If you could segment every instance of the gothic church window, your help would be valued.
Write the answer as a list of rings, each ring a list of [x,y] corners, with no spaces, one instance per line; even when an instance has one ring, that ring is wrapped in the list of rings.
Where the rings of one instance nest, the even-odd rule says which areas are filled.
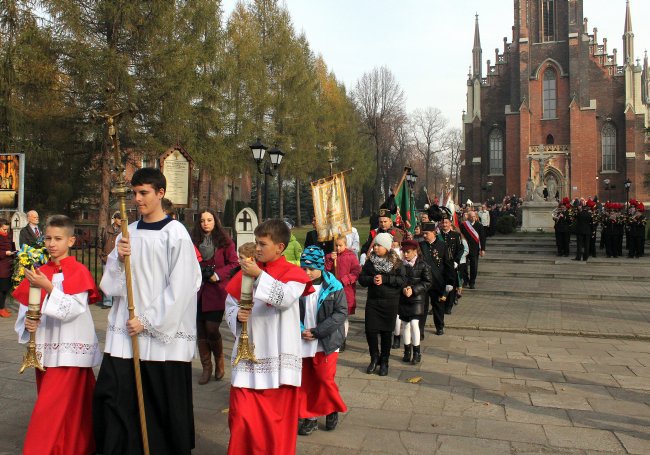
[[[490,133],[489,138],[489,174],[503,174],[503,135],[501,131],[496,129]]]
[[[541,0],[542,18],[542,32],[543,42],[551,41],[555,41],[555,0]]]
[[[616,130],[613,124],[610,123],[606,123],[601,132],[602,154],[602,171],[616,171]]]
[[[543,81],[543,119],[549,119],[556,118],[557,92],[557,76],[555,71],[552,67],[548,67],[544,72]]]

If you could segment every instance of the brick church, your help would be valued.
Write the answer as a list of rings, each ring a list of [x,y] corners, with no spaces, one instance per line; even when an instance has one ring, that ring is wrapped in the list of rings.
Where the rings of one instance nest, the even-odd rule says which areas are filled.
[[[467,106],[464,115],[464,149],[462,153],[461,180],[466,189],[462,197],[478,201],[493,197],[499,200],[506,194],[524,196],[529,188],[546,185],[552,198],[558,191],[560,198],[597,196],[602,200],[624,201],[625,197],[625,181],[629,182],[629,197],[650,202],[650,78],[647,50],[642,63],[635,52],[631,8],[628,0],[623,28],[622,66],[617,65],[617,49],[609,49],[606,37],[599,43],[596,27],[590,34],[587,19],[583,15],[583,0],[514,0],[514,23],[511,43],[504,37],[504,51],[495,50],[494,61],[487,60],[487,74],[483,74],[483,68],[478,19],[476,18],[472,65],[467,83]]]

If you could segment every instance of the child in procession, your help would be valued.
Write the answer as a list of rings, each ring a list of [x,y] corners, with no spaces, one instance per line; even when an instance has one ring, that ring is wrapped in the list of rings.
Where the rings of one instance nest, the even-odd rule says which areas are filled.
[[[419,318],[424,314],[427,293],[432,284],[431,268],[425,263],[420,254],[418,242],[414,240],[404,240],[401,245],[404,256],[406,282],[401,294],[398,312],[401,321],[404,343],[404,353],[403,362],[415,364],[421,362]]]
[[[347,303],[347,316],[355,314],[356,306],[356,284],[361,271],[361,266],[355,253],[347,247],[347,237],[340,237],[335,240],[334,249],[335,251],[327,255],[325,261],[325,270],[334,274],[343,285]],[[345,328],[345,337],[347,337],[349,326],[349,321],[346,317],[344,328]],[[346,340],[345,338],[339,352],[344,352],[346,345]]]
[[[371,360],[366,370],[367,374],[373,374],[379,365],[379,376],[386,376],[388,372],[388,363],[392,341],[391,337],[394,329],[401,290],[405,283],[405,271],[402,261],[395,252],[391,251],[392,237],[389,233],[380,233],[375,236],[373,249],[362,269],[359,279],[361,285],[368,288],[368,294],[365,315],[365,331]]]
[[[254,231],[256,240],[255,260],[247,258],[241,261],[241,271],[234,275],[226,288],[228,295],[226,302],[226,321],[236,338],[233,346],[229,415],[230,440],[227,453],[247,455],[295,454],[297,438],[296,425],[299,412],[299,392],[302,374],[302,360],[299,297],[308,295],[314,292],[310,279],[300,267],[289,263],[282,254],[291,238],[290,230],[282,220],[272,219],[259,224]],[[235,365],[242,322],[247,322],[249,342],[259,363],[242,359]],[[252,310],[239,308],[243,275],[253,278]]]
[[[30,333],[36,333],[37,355],[46,371],[35,370],[38,395],[27,431],[23,452],[27,455],[56,454],[95,454],[95,448],[92,424],[92,399],[95,386],[95,378],[92,368],[100,364],[101,354],[89,305],[101,301],[101,296],[88,269],[68,253],[75,242],[73,221],[65,215],[54,215],[47,219],[44,244],[50,255],[50,261],[36,270],[25,269],[25,278],[15,290],[13,296],[20,304],[15,329],[19,337],[19,342],[24,344],[29,341]],[[41,320],[32,320],[27,315],[30,287],[41,288]]]
[[[299,416],[302,420],[298,431],[299,435],[308,435],[317,430],[317,417],[326,415],[326,431],[335,430],[338,423],[338,412],[347,412],[347,408],[341,397],[335,380],[338,352],[345,338],[344,325],[347,315],[347,303],[343,284],[331,273],[325,270],[325,261],[323,249],[313,245],[306,248],[300,259],[301,266],[311,280],[315,292],[308,296],[300,298],[300,304],[303,368],[302,373],[302,384],[300,390],[300,409]]]

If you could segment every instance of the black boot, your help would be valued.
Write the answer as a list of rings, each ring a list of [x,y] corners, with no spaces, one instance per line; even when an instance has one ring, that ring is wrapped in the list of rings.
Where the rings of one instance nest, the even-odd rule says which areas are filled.
[[[404,348],[404,355],[402,361],[406,363],[407,363],[411,362],[412,352],[412,345],[410,344],[406,345],[405,343]]]
[[[420,363],[421,359],[420,345],[416,346],[413,346],[413,356],[411,362],[414,365],[418,363]]]
[[[377,368],[378,361],[378,357],[377,355],[373,355],[372,354],[370,363],[366,370],[367,375],[368,374],[373,374]]]
[[[334,412],[332,413],[327,415],[326,418],[326,429],[327,431],[331,431],[335,429],[338,423],[338,412]]]
[[[380,360],[380,367],[379,376],[387,376],[388,374],[388,358],[383,358],[383,356]]]
[[[317,419],[306,419],[308,418],[304,419],[302,425],[299,427],[298,432],[299,435],[307,436],[311,434],[315,431],[318,430],[318,424]]]
[[[339,352],[344,352],[346,349],[346,338],[344,338],[343,342],[340,348],[339,347]]]
[[[394,349],[398,349],[400,348],[400,344],[401,338],[399,335],[393,335],[393,342],[391,348]]]

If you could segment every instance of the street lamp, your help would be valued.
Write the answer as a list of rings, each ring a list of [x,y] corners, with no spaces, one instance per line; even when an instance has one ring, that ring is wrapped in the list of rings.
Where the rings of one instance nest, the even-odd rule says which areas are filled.
[[[463,192],[465,191],[465,187],[462,183],[458,183],[459,201],[460,206],[462,209],[463,203]]]
[[[259,137],[255,142],[249,146],[253,157],[256,163],[258,172],[257,177],[257,185],[258,217],[261,219],[268,217],[269,211],[268,184],[268,179],[275,176],[273,171],[278,169],[284,157],[285,153],[275,146],[266,153],[267,147],[261,141]],[[264,175],[264,218],[262,218],[261,208],[260,175]],[[264,160],[267,155],[270,160]]]
[[[611,182],[610,179],[606,178],[603,181],[603,182],[605,186],[606,195],[607,201],[609,201],[609,197],[610,183]]]
[[[632,184],[631,180],[629,178],[626,178],[625,182],[624,180],[624,186],[626,194],[626,203],[625,201],[626,209],[626,214],[628,213],[629,197],[630,188]]]

